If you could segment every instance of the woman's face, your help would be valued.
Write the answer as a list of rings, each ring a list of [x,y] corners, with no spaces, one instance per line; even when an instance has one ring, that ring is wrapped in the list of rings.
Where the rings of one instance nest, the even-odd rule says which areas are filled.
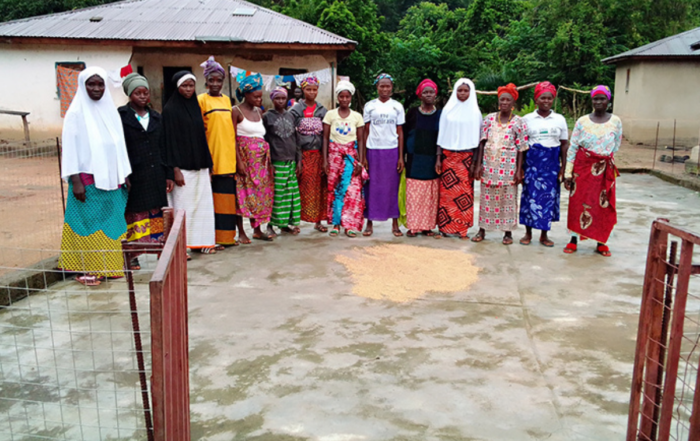
[[[301,89],[300,88],[296,88],[294,91],[294,96],[297,101],[301,100],[303,97],[303,93]]]
[[[508,93],[503,93],[499,96],[498,100],[499,106],[499,110],[503,112],[510,112],[513,108],[514,104],[514,100],[512,96]]]
[[[420,98],[422,103],[428,105],[433,105],[435,102],[436,96],[436,92],[434,88],[429,86],[427,86],[422,90]]]
[[[318,93],[318,86],[312,85],[311,85],[304,87],[303,94],[306,100],[311,101],[315,101],[317,97]]]
[[[85,84],[88,96],[93,100],[98,101],[103,97],[105,90],[105,83],[103,79],[98,75],[94,75],[86,80]]]
[[[245,101],[249,103],[251,106],[256,107],[261,107],[262,103],[262,97],[263,93],[262,90],[258,90],[253,92],[249,92],[245,94]]]
[[[471,93],[470,86],[466,84],[462,84],[458,87],[457,92],[457,98],[462,102],[463,102],[469,99],[470,93]]]
[[[596,111],[602,112],[607,111],[608,106],[609,102],[608,97],[602,94],[598,94],[592,98],[593,109]]]
[[[345,109],[349,107],[352,99],[352,96],[349,91],[343,90],[345,91],[341,91],[338,95],[338,99],[339,107]]]
[[[282,95],[278,95],[272,100],[274,106],[277,111],[280,111],[286,108],[287,98],[286,96]]]
[[[209,75],[206,80],[206,84],[209,91],[212,96],[216,96],[220,95],[223,85],[224,79],[223,75],[218,72],[216,72]]]
[[[185,81],[178,87],[178,91],[184,98],[189,99],[192,97],[195,91],[195,81],[191,79],[189,79]]]
[[[377,83],[377,89],[379,97],[384,100],[388,100],[392,96],[393,90],[393,83],[390,79],[386,78],[381,80]]]
[[[138,108],[145,108],[148,103],[150,99],[150,94],[149,89],[143,86],[140,86],[135,89],[130,96],[130,101]]]
[[[549,112],[553,106],[554,100],[554,95],[550,92],[545,92],[540,95],[536,100],[536,104],[539,110],[543,112]]]

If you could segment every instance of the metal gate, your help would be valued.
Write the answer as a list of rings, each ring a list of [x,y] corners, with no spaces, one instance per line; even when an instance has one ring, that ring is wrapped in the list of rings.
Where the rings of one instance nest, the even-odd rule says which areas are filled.
[[[643,290],[634,366],[627,435],[627,441],[700,440],[700,393],[696,393],[700,385],[698,370],[700,365],[700,265],[693,264],[694,247],[700,244],[700,235],[673,226],[667,220],[659,219],[652,224]]]

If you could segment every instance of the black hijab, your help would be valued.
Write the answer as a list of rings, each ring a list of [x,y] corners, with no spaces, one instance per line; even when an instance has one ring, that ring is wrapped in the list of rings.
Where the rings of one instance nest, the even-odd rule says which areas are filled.
[[[213,164],[207,141],[204,123],[196,94],[188,99],[181,95],[178,87],[164,107],[162,114],[164,147],[167,165],[187,170],[197,170],[211,168]],[[176,86],[179,80],[191,72],[185,71],[180,71],[173,76],[172,81]]]

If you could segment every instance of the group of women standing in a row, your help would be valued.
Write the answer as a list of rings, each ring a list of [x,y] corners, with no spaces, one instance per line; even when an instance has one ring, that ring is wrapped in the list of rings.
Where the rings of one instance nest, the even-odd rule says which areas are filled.
[[[518,184],[523,183],[520,221],[528,228],[520,243],[530,245],[533,228],[541,230],[540,244],[554,246],[546,233],[559,218],[559,190],[561,178],[570,191],[569,230],[598,241],[597,252],[611,255],[605,244],[615,222],[614,184],[616,172],[612,158],[621,141],[621,120],[605,111],[611,98],[609,89],[602,85],[592,91],[594,112],[577,121],[568,150],[565,119],[551,110],[557,90],[549,83],[540,83],[534,92],[538,110],[522,118],[512,113],[519,93],[512,83],[498,89],[499,111],[482,118],[472,81],[460,78],[443,110],[435,108],[438,86],[427,78],[416,89],[422,105],[405,112],[403,106],[392,98],[393,79],[385,73],[376,78],[378,98],[366,103],[363,116],[349,108],[355,88],[349,81],[340,81],[334,89],[338,107],[329,111],[316,101],[319,83],[312,75],[300,84],[305,95],[287,111],[288,97],[285,88],[276,88],[270,95],[274,107],[262,114],[262,78],[258,73],[240,80],[236,93],[240,104],[234,107],[222,91],[225,69],[211,57],[202,64],[208,92],[195,96],[196,77],[185,70],[172,77],[177,89],[160,114],[149,107],[149,83],[142,75],[130,74],[122,83],[130,102],[117,110],[113,107],[102,68],[88,68],[79,75],[78,92],[66,116],[63,135],[63,176],[69,183],[60,268],[81,273],[79,282],[97,286],[102,278],[122,276],[121,239],[146,242],[163,241],[163,206],[185,209],[188,247],[209,254],[250,240],[243,227],[242,217],[250,219],[254,239],[272,241],[279,230],[297,236],[301,219],[315,224],[315,230],[337,234],[372,236],[374,221],[392,220],[393,235],[402,237],[399,222],[406,224],[409,238],[421,234],[438,238],[454,235],[465,239],[474,222],[474,180],[481,180],[479,231],[471,240],[477,243],[485,239],[487,231],[504,231],[503,244],[511,244],[518,221]],[[564,252],[576,252],[577,238],[575,234]],[[132,269],[138,268],[138,260],[128,263]],[[405,189],[400,175],[405,171]]]

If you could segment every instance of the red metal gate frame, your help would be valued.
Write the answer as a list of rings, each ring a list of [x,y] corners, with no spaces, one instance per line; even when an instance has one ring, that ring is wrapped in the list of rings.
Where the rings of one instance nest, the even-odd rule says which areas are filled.
[[[668,441],[670,436],[676,384],[678,372],[690,275],[700,273],[700,268],[692,263],[694,245],[700,245],[700,236],[684,229],[673,226],[666,219],[658,219],[652,224],[644,282],[635,356],[628,422],[627,441]],[[690,424],[689,440],[700,440],[700,375],[697,375]],[[681,240],[680,261],[675,262],[676,244],[672,242],[671,257],[667,262],[669,236],[674,236]],[[676,281],[675,292],[673,297],[674,280]]]

